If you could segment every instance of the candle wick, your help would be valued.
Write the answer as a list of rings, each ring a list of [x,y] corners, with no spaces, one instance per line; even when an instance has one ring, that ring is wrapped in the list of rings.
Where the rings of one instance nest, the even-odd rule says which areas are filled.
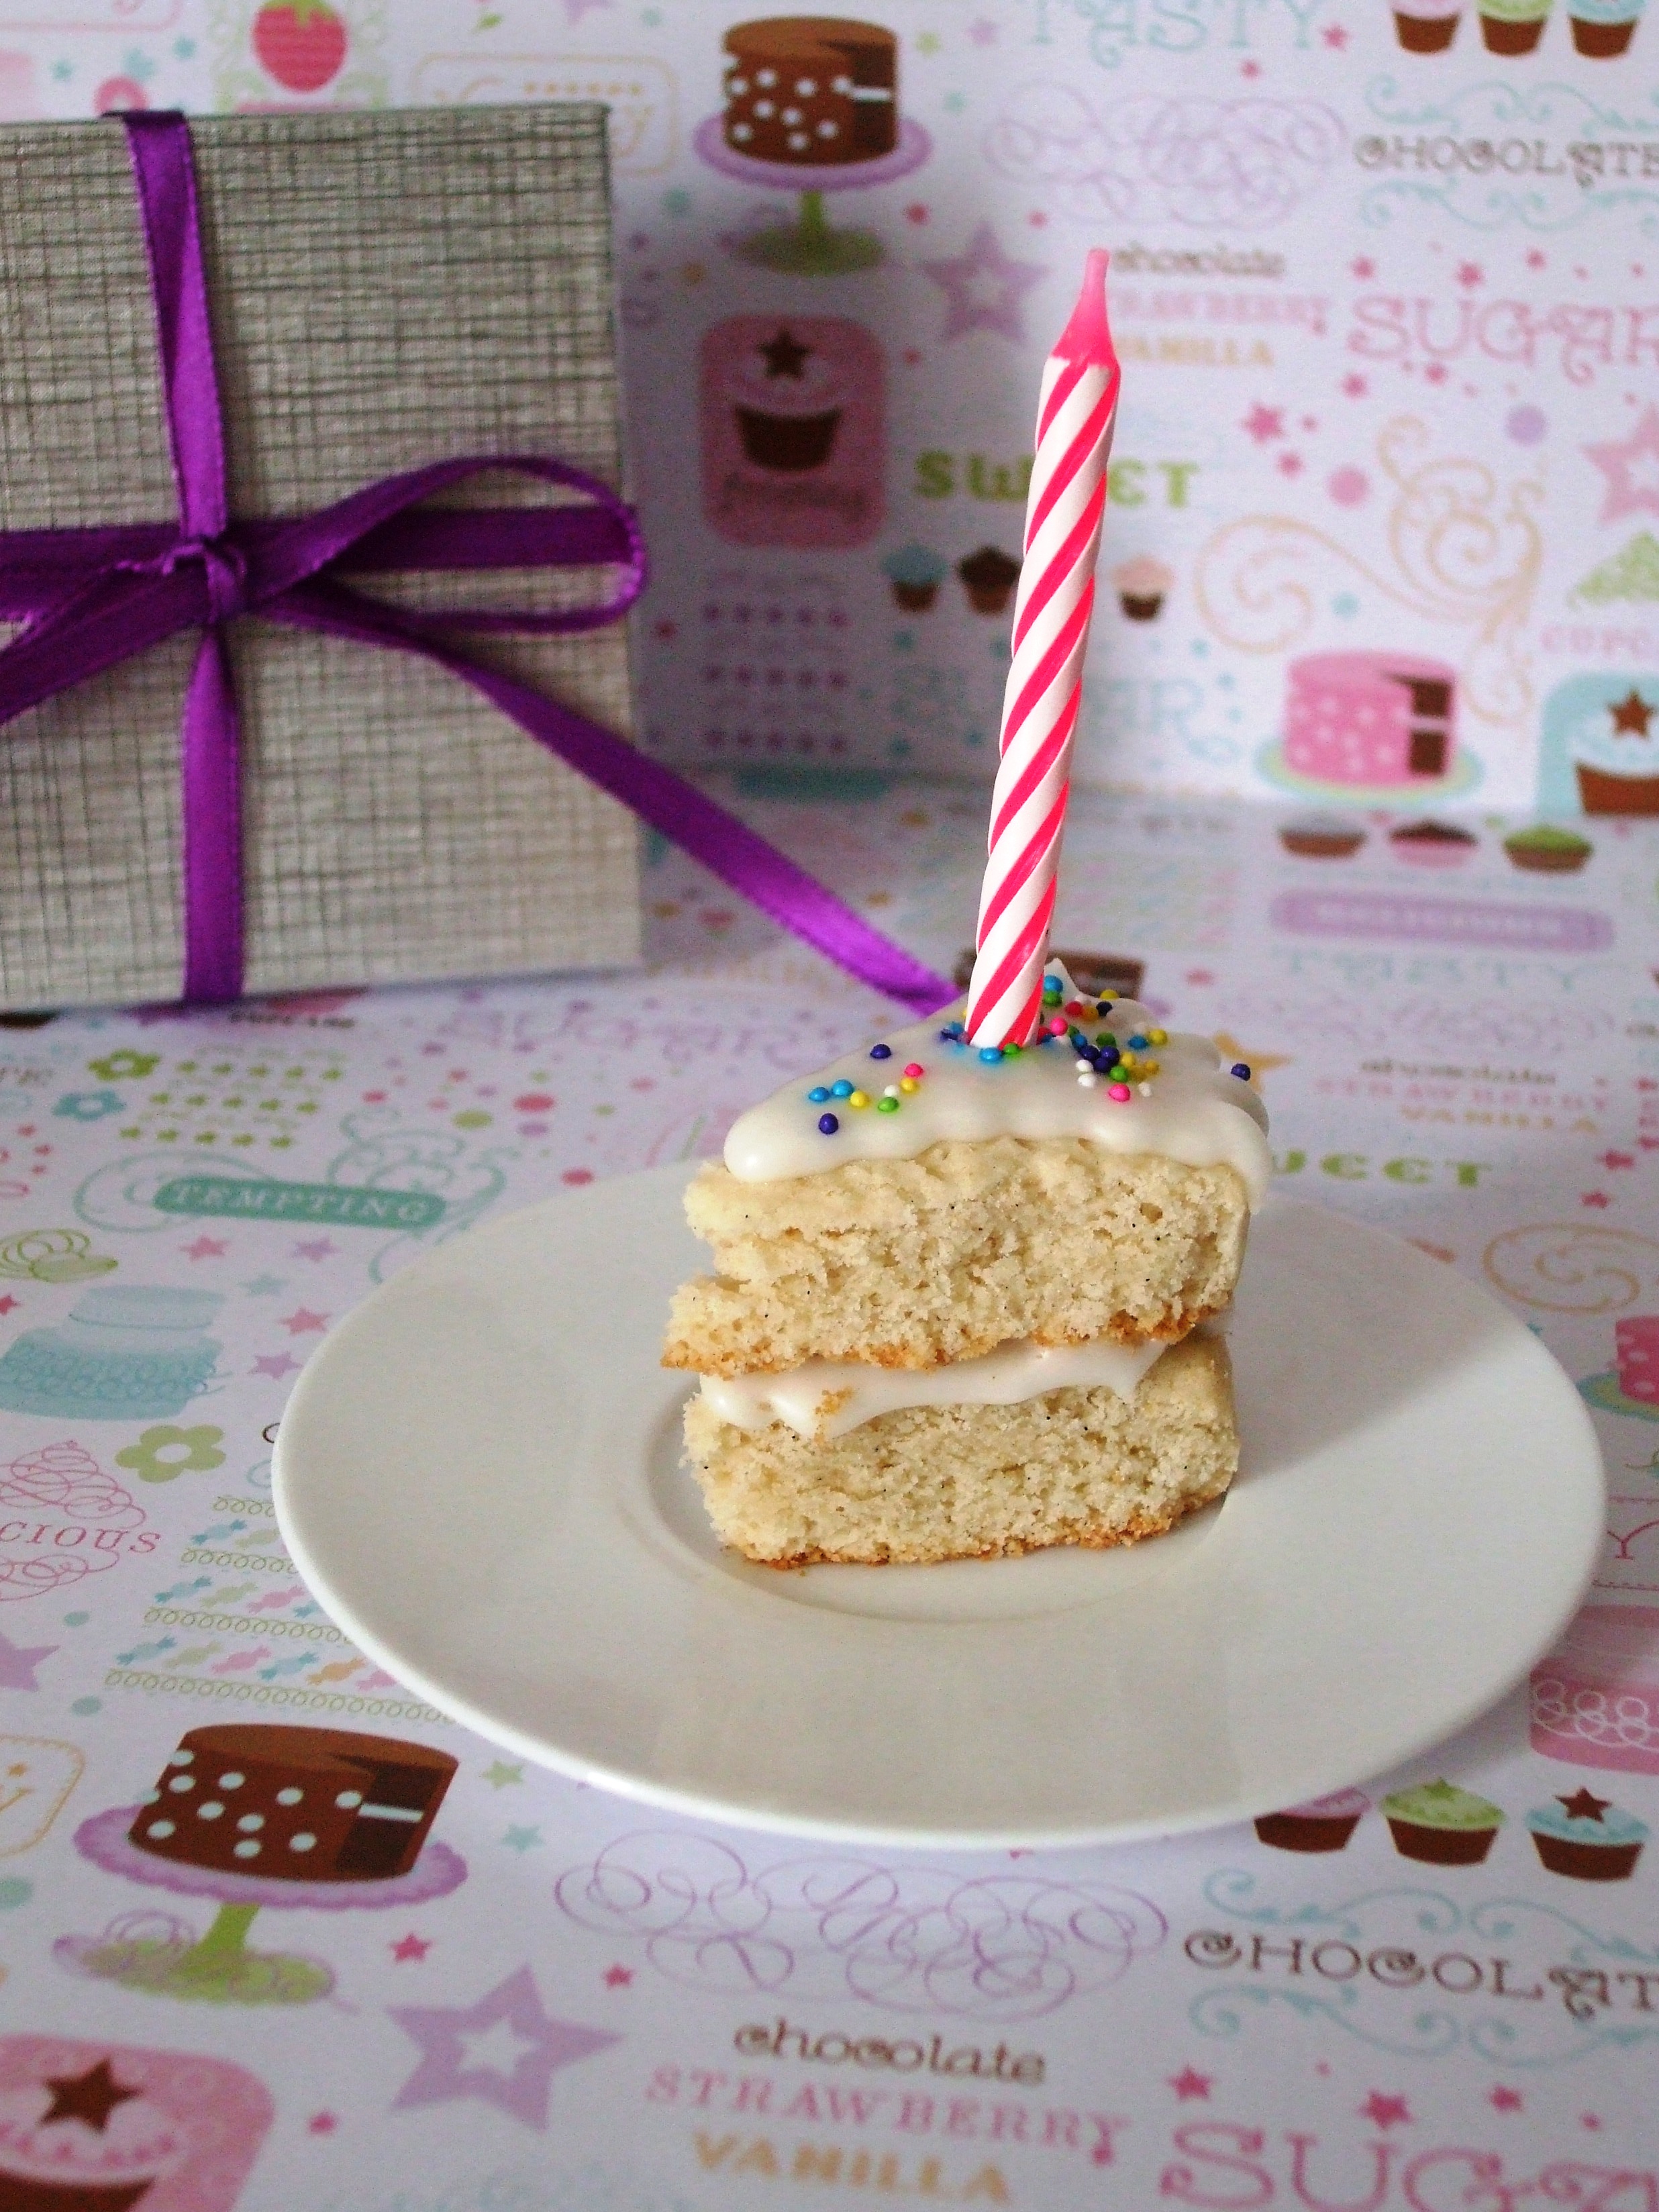
[[[1069,360],[1082,358],[1115,362],[1115,355],[1109,329],[1106,295],[1106,276],[1109,256],[1104,248],[1089,250],[1080,291],[1071,318],[1053,350],[1056,356]]]

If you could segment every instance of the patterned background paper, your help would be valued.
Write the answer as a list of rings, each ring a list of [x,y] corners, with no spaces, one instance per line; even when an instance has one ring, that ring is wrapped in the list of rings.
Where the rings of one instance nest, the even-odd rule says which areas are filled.
[[[684,0],[0,0],[0,112],[70,117],[143,103],[220,108],[598,97],[611,102],[635,468],[659,568],[639,628],[649,741],[680,760],[990,772],[1006,654],[1006,601],[963,582],[962,561],[1018,549],[1036,374],[1094,241],[1115,251],[1114,317],[1126,373],[1079,773],[1130,787],[1385,800],[1406,778],[1401,732],[1354,757],[1316,729],[1401,701],[1377,663],[1406,658],[1443,691],[1422,796],[1554,812],[1577,806],[1579,757],[1659,780],[1659,731],[1610,722],[1619,700],[1659,704],[1659,246],[1655,29],[1634,0],[915,0],[876,15],[897,34],[897,139],[890,155],[799,172],[747,157],[723,137],[722,37],[742,9]],[[781,334],[810,350],[801,371],[769,371],[756,349]],[[823,453],[778,438],[804,416],[818,421]]]
[[[1142,959],[1148,1003],[1253,1064],[1272,1115],[1279,1188],[1391,1227],[1501,1297],[1559,1357],[1590,1408],[1611,1475],[1608,1535],[1586,1612],[1524,1685],[1464,1735],[1389,1778],[1360,1778],[1370,1806],[1313,1854],[1240,1826],[1157,1847],[975,1856],[833,1849],[651,1814],[543,1772],[445,1722],[349,1644],[294,1574],[270,1513],[270,1438],[293,1382],[331,1324],[400,1266],[485,1217],[596,1179],[711,1151],[749,1101],[893,1018],[660,847],[645,877],[653,959],[643,975],[319,995],[202,1014],[77,1015],[0,1033],[0,2209],[20,2205],[46,2147],[148,2185],[162,2212],[700,2212],[933,2201],[1053,2212],[1175,2205],[1369,2212],[1651,2212],[1659,2202],[1659,1838],[1574,1871],[1547,1862],[1528,1820],[1567,1799],[1659,1830],[1659,988],[1653,965],[1659,836],[1650,824],[1593,823],[1571,870],[1538,874],[1492,816],[1431,855],[1385,812],[1355,814],[1344,855],[1310,855],[1295,809],[1082,796],[1069,835],[1060,939]],[[404,1871],[363,1882],[272,1880],[226,1849],[208,1866],[136,1847],[133,1823],[173,1819],[170,1757],[186,1729],[223,1723],[340,1729],[434,1748],[457,1764]],[[984,815],[979,793],[867,780],[854,797],[746,799],[754,823],[937,964],[951,964],[972,915]],[[1438,1864],[1402,1855],[1379,1800],[1443,1777],[1504,1815],[1479,1863]],[[116,1297],[135,1350],[116,1377],[86,1349]]]

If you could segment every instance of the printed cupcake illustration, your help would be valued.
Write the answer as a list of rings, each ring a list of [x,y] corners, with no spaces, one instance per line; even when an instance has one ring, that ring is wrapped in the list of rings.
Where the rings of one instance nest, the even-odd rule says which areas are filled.
[[[1532,52],[1540,43],[1553,0],[1480,0],[1480,26],[1486,49],[1497,55],[1516,56]]]
[[[1571,873],[1582,871],[1595,850],[1589,842],[1577,833],[1549,825],[1540,824],[1510,834],[1503,842],[1503,849],[1512,865],[1525,872]]]
[[[897,38],[878,25],[848,19],[810,16],[758,20],[734,25],[725,35],[723,135],[730,149],[756,159],[798,166],[845,165],[880,159],[894,151],[898,135]]]
[[[1112,580],[1122,613],[1130,620],[1146,623],[1157,618],[1175,581],[1174,572],[1166,564],[1150,556],[1140,556],[1121,565],[1113,572]]]
[[[1646,1824],[1585,1788],[1528,1813],[1526,1822],[1542,1865],[1550,1872],[1586,1881],[1620,1881],[1631,1878],[1650,1831]]]
[[[1389,848],[1397,857],[1417,866],[1440,869],[1459,866],[1468,859],[1479,845],[1476,836],[1454,824],[1426,820],[1401,825],[1389,833]]]
[[[6,2212],[230,2212],[271,2123],[272,2104],[262,2084],[240,2067],[217,2059],[119,2045],[28,2034],[0,2038],[0,2206]]]
[[[1571,749],[1581,802],[1587,815],[1655,815],[1659,810],[1659,686],[1631,684],[1622,697],[1612,699],[1583,718],[1571,739]]]
[[[1260,1842],[1277,1849],[1310,1854],[1340,1851],[1346,1848],[1371,1802],[1362,1790],[1350,1787],[1296,1807],[1259,1817],[1254,1824]]]
[[[1565,679],[1546,697],[1540,716],[1536,814],[1547,820],[1572,820],[1576,816],[1648,816],[1659,814],[1659,669],[1584,671]]]
[[[720,535],[734,543],[829,548],[860,544],[877,534],[884,518],[884,366],[880,347],[864,326],[840,317],[768,318],[741,315],[716,324],[705,332],[702,345],[700,422],[704,512]]]
[[[1420,1862],[1443,1865],[1479,1863],[1486,1859],[1505,1816],[1497,1806],[1442,1778],[1385,1796],[1380,1805],[1400,1855]]]
[[[742,355],[731,376],[732,402],[744,452],[757,466],[789,473],[820,468],[829,460],[842,420],[845,396],[834,366],[823,350],[804,343],[781,323],[773,334]]]
[[[994,617],[1006,611],[1020,569],[1020,562],[995,547],[985,545],[957,562],[957,574],[968,594],[969,605],[976,613]]]
[[[890,554],[882,562],[882,570],[890,583],[896,605],[905,612],[920,613],[931,610],[935,603],[939,587],[947,572],[947,562],[932,550],[913,544]]]
[[[1613,58],[1624,54],[1629,47],[1643,9],[1643,0],[1571,0],[1570,21],[1575,47],[1579,55],[1595,58]]]
[[[1406,6],[1395,5],[1393,13],[1399,46],[1408,52],[1424,53],[1443,52],[1452,46],[1462,15],[1462,0],[1407,0]]]
[[[1358,852],[1366,842],[1365,830],[1340,815],[1311,814],[1291,818],[1279,826],[1279,839],[1285,850],[1298,857],[1324,860],[1350,858]]]

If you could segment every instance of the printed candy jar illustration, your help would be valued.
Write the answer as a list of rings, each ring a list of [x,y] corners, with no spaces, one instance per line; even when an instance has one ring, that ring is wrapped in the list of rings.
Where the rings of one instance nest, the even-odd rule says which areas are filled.
[[[223,1302],[216,1292],[125,1285],[104,1286],[87,1291],[58,1327],[28,1332],[15,1340],[0,1359],[0,1408],[62,1419],[159,1419],[176,1414],[206,1385],[215,1372],[220,1347],[205,1332]]]

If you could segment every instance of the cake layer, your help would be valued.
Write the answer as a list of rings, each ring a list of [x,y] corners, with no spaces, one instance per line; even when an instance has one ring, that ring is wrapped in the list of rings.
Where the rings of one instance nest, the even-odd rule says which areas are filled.
[[[1109,1388],[1062,1389],[1012,1406],[960,1405],[912,1407],[884,1414],[830,1441],[811,1441],[780,1421],[751,1431],[723,1421],[705,1395],[693,1396],[685,1412],[686,1449],[720,1539],[757,1563],[789,1568],[813,1564],[932,1563],[955,1558],[1000,1556],[1061,1544],[1103,1547],[1160,1533],[1225,1491],[1238,1462],[1226,1345],[1216,1337],[1194,1336],[1164,1352],[1130,1399]]]
[[[892,1410],[930,1405],[1009,1405],[1063,1389],[1107,1388],[1127,1400],[1164,1349],[1155,1342],[1132,1347],[1098,1339],[1080,1346],[1044,1346],[1027,1340],[1004,1346],[981,1358],[920,1370],[814,1359],[783,1375],[751,1374],[728,1378],[704,1377],[702,1395],[721,1420],[744,1430],[760,1430],[777,1421],[808,1437],[827,1441]]]
[[[1192,1167],[1161,1155],[1119,1155],[1086,1139],[999,1137],[978,1143],[947,1139],[908,1159],[855,1159],[817,1173],[760,1182],[739,1180],[723,1165],[706,1165],[687,1188],[690,1225],[713,1247],[717,1274],[685,1284],[674,1298],[663,1364],[710,1376],[784,1372],[816,1358],[915,1370],[978,1358],[1016,1340],[1075,1346],[1104,1337],[1123,1345],[1174,1340],[1229,1304],[1243,1255],[1249,1207],[1244,1182],[1231,1165]]]

